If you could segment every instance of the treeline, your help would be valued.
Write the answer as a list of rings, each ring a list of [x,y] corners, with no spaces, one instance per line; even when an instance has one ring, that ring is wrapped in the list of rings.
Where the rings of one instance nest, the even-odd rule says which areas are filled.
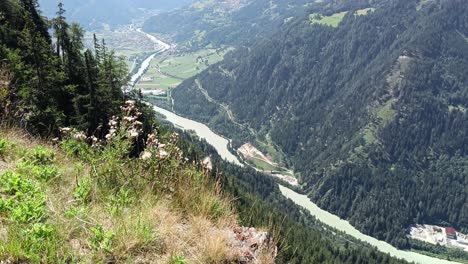
[[[468,138],[468,74],[467,70],[468,60],[468,5],[461,1],[376,1],[373,12],[358,17],[351,8],[337,28],[320,25],[310,25],[308,18],[294,20],[280,30],[272,40],[260,41],[250,48],[240,49],[226,56],[225,61],[211,67],[173,91],[175,111],[210,124],[216,130],[234,139],[234,143],[238,145],[251,140],[248,130],[233,124],[222,109],[211,103],[201,94],[195,80],[218,102],[228,106],[238,122],[254,129],[263,137],[269,136],[290,159],[291,164],[300,176],[305,192],[321,207],[351,221],[361,231],[401,247],[410,247],[404,230],[415,223],[453,226],[462,231],[468,228]],[[344,11],[343,6],[329,7],[323,11],[327,14]]]
[[[94,36],[94,49],[84,49],[83,43],[84,31],[78,24],[66,22],[64,6],[59,4],[56,18],[49,20],[42,17],[36,0],[5,0],[0,5],[0,65],[2,73],[0,83],[0,115],[1,119],[17,124],[34,134],[55,135],[60,127],[72,126],[89,134],[101,137],[106,133],[109,118],[120,111],[119,109],[125,99],[122,89],[127,83],[128,71],[123,59],[115,56],[114,52],[107,47],[104,40],[99,40]]]

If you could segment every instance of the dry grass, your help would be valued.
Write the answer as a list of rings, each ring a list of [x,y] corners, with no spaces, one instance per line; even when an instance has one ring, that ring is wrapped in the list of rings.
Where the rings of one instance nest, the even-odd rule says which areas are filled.
[[[168,192],[157,192],[146,183],[147,189],[138,189],[136,193],[131,193],[133,199],[126,204],[115,206],[110,197],[112,191],[104,188],[91,176],[94,168],[75,158],[68,156],[57,147],[49,144],[45,141],[34,139],[20,130],[10,129],[0,129],[0,136],[7,139],[11,146],[0,168],[14,168],[27,151],[39,145],[43,145],[55,152],[55,165],[59,168],[60,176],[42,185],[46,192],[47,223],[55,229],[63,243],[62,254],[73,256],[73,260],[88,263],[111,261],[119,263],[169,263],[172,256],[182,256],[190,263],[220,263],[238,260],[238,252],[229,248],[227,230],[236,224],[236,217],[229,200],[223,198],[219,184],[210,182],[206,175],[187,167],[178,172],[174,183]],[[113,237],[110,249],[96,249],[92,244],[94,228],[99,225]],[[79,181],[87,177],[92,181],[90,202],[84,203],[77,201],[73,194]],[[135,186],[144,186],[144,184],[135,184]]]

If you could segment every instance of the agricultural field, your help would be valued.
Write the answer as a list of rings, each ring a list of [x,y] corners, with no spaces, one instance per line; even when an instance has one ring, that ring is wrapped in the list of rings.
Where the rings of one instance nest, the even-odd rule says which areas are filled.
[[[143,93],[155,98],[152,99],[165,99],[173,88],[174,88],[184,80],[197,74],[204,70],[209,66],[222,60],[224,56],[231,49],[204,49],[199,51],[180,55],[173,55],[166,53],[159,55],[153,59],[147,72],[142,77],[136,88],[141,89]]]

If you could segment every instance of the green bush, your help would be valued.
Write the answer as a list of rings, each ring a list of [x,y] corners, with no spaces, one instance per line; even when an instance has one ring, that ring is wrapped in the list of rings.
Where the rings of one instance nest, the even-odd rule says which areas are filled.
[[[49,165],[37,165],[39,166],[34,166],[32,169],[32,173],[36,179],[46,182],[47,181],[58,176],[59,172],[57,167]]]
[[[7,207],[9,207],[10,213],[10,219],[19,223],[36,223],[40,221],[45,217],[46,211],[45,203],[46,199],[45,195],[37,193],[34,195],[25,195],[21,197],[14,197],[17,199],[11,199],[9,204],[7,201]]]
[[[80,181],[79,181],[78,185],[75,189],[73,195],[76,200],[82,203],[84,203],[88,202],[90,197],[91,191],[91,183],[89,179],[84,179]]]
[[[92,248],[95,250],[103,250],[107,252],[110,252],[112,248],[112,241],[115,235],[114,233],[109,231],[105,231],[102,225],[97,225],[97,226],[90,229],[93,234],[93,235],[90,239],[90,243]]]
[[[55,157],[55,154],[53,150],[50,150],[42,146],[36,146],[29,155],[29,157],[34,164],[45,165],[52,163]]]
[[[6,153],[7,147],[7,141],[5,139],[1,138],[0,139],[0,156],[2,156]]]
[[[33,183],[29,180],[23,178],[18,174],[8,170],[0,175],[0,191],[5,194],[11,195],[31,193],[34,193],[38,191],[38,187]]]
[[[125,190],[123,187],[122,189],[120,189],[118,193],[114,195],[114,194],[110,195],[108,198],[109,201],[108,210],[111,215],[114,215],[119,214],[122,210],[124,208],[130,204],[131,204],[133,200],[130,196],[129,194],[129,190]]]
[[[92,150],[89,145],[85,142],[76,140],[71,138],[69,138],[62,141],[61,140],[60,146],[68,155],[72,155],[86,160],[87,159],[92,155]]]

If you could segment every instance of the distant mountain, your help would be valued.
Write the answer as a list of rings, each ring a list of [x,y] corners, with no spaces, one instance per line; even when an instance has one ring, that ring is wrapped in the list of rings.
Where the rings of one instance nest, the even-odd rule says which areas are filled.
[[[247,48],[241,48],[225,57],[225,61],[212,66],[197,76],[181,84],[172,94],[177,112],[209,124],[216,130],[234,139],[235,146],[247,141],[270,142],[288,157],[287,163],[294,168],[310,198],[320,206],[349,220],[362,231],[401,247],[409,246],[404,230],[413,224],[438,224],[468,231],[468,127],[468,6],[464,0],[436,0],[432,1],[394,0],[390,1],[372,1],[358,8],[346,8],[334,5],[289,22],[269,40],[262,40]]]
[[[197,0],[191,4],[180,9],[159,14],[147,20],[143,27],[145,31],[160,34],[171,37],[174,41],[189,48],[196,48],[208,45],[220,46],[221,45],[236,45],[254,39],[266,36],[288,21],[293,17],[304,14],[306,7],[312,2],[308,0]]]
[[[68,13],[68,20],[81,23],[85,28],[93,28],[100,27],[104,23],[111,25],[116,25],[128,23],[134,18],[141,14],[143,9],[157,9],[162,11],[180,7],[190,3],[193,0],[121,0],[117,1],[113,0],[62,0]],[[57,9],[57,5],[60,0],[39,0],[41,8],[46,16],[54,16]]]

